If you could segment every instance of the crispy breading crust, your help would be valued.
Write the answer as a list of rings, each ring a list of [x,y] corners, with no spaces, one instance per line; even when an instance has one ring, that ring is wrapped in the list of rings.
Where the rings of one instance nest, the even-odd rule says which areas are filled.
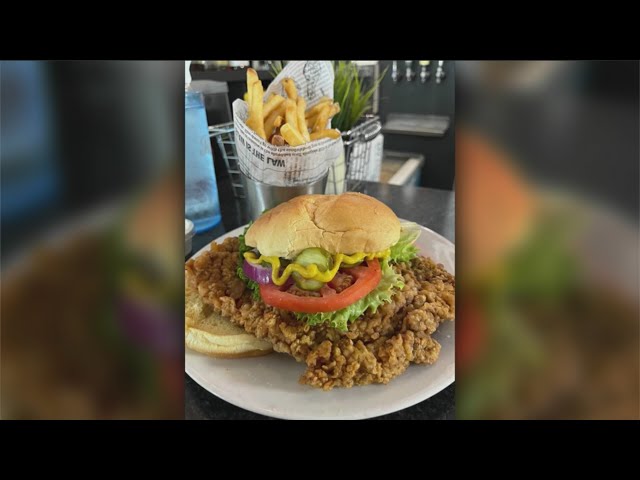
[[[310,326],[299,322],[291,313],[268,306],[261,301],[254,301],[242,281],[236,275],[239,254],[237,238],[227,238],[221,245],[212,245],[212,250],[186,263],[186,281],[193,282],[204,301],[212,305],[217,312],[226,316],[249,332],[272,343],[276,351],[290,354],[298,361],[307,363],[307,370],[300,379],[301,383],[328,390],[334,387],[349,387],[374,383],[387,383],[394,377],[404,372],[410,363],[431,364],[437,360],[441,345],[430,336],[442,321],[454,319],[455,313],[455,278],[428,258],[420,257],[409,263],[401,263],[393,267],[404,277],[405,287],[394,295],[391,303],[383,305],[375,314],[367,313],[350,325],[346,333],[324,325]]]

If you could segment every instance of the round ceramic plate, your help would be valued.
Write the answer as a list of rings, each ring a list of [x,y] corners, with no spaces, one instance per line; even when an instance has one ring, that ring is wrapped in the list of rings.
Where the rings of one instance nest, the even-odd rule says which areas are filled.
[[[391,413],[411,406],[431,397],[455,381],[455,322],[444,322],[433,336],[442,346],[440,356],[436,363],[429,366],[412,364],[405,373],[392,379],[389,384],[360,386],[347,389],[341,388],[326,391],[299,384],[298,380],[305,370],[305,364],[296,362],[290,355],[275,353],[260,357],[237,359],[215,359],[187,349],[185,355],[185,371],[192,379],[208,391],[232,404],[250,411],[273,417],[288,419],[363,419]],[[422,232],[416,243],[421,255],[427,256],[440,263],[451,273],[455,275],[455,248],[452,242],[422,226]],[[240,227],[220,237],[216,242],[241,234],[245,227]],[[194,255],[194,259],[207,250],[207,246]]]

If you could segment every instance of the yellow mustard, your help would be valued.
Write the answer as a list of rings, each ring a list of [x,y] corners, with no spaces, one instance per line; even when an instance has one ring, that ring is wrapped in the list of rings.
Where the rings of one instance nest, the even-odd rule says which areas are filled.
[[[375,258],[382,258],[390,256],[390,248],[381,252],[371,253],[358,252],[351,255],[337,254],[334,259],[334,264],[332,269],[321,272],[316,264],[312,264],[305,267],[299,264],[291,263],[286,267],[281,275],[279,275],[280,265],[280,261],[279,257],[262,255],[257,259],[254,252],[245,252],[244,257],[249,263],[258,264],[265,262],[270,264],[272,268],[272,280],[274,284],[280,286],[284,284],[292,273],[296,272],[304,278],[319,281],[325,283],[329,282],[334,278],[342,264],[351,265],[355,264],[363,260],[371,260]]]

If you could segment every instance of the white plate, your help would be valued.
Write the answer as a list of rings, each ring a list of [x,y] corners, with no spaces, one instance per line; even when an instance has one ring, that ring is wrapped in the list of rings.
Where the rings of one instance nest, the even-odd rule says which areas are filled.
[[[409,407],[429,398],[453,383],[455,379],[455,322],[444,322],[433,336],[442,346],[439,359],[435,364],[428,366],[412,364],[403,375],[393,378],[388,385],[371,385],[354,387],[349,389],[337,388],[327,392],[297,383],[306,366],[297,362],[289,355],[276,353],[260,357],[237,359],[216,359],[185,349],[185,371],[192,379],[208,391],[234,405],[259,414],[286,419],[363,419],[387,414]],[[447,270],[455,275],[455,248],[452,242],[422,226],[422,233],[416,243],[421,253],[444,265]],[[218,238],[216,242],[241,234],[245,227],[240,227]],[[197,257],[207,250],[207,245],[192,257]]]

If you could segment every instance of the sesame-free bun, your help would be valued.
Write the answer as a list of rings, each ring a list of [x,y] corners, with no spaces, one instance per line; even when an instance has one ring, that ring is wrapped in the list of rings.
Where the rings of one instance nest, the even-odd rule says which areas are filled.
[[[333,254],[363,252],[369,253],[383,251],[398,242],[400,234],[400,223],[394,212],[384,204],[374,198],[360,193],[350,192],[339,195],[305,195],[294,198],[266,212],[247,231],[245,241],[248,246],[255,247],[263,255],[292,259],[301,251],[307,248],[319,247]]]
[[[243,330],[224,317],[215,313],[210,305],[204,303],[195,288],[185,284],[185,344],[187,348],[217,358],[240,358],[264,355],[272,352],[272,344],[264,340],[259,339]]]

